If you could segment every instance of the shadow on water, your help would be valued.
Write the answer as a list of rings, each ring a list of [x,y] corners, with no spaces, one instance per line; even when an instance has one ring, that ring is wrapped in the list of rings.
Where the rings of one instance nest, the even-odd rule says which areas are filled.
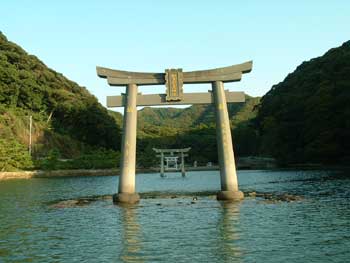
[[[221,209],[220,210],[220,215],[218,223],[218,241],[217,248],[218,256],[221,257],[222,262],[240,262],[242,257],[242,252],[240,248],[236,242],[241,238],[238,229],[239,222],[240,202],[232,202],[234,203],[226,202],[220,202]]]
[[[142,248],[142,241],[141,232],[140,226],[137,219],[137,207],[135,206],[122,205],[120,210],[121,212],[122,234],[122,247],[119,260],[122,262],[145,262],[141,254]]]
[[[216,234],[208,238],[208,240],[196,239],[202,235],[193,234],[195,237],[187,236],[187,230],[184,235],[180,240],[178,234],[172,233],[172,240],[175,244],[180,241],[183,246],[185,257],[191,262],[202,262],[203,258],[195,253],[201,253],[202,249],[212,251],[208,255],[207,260],[213,259],[213,261],[204,261],[207,262],[215,262],[217,259],[220,262],[241,262],[243,254],[238,242],[241,238],[239,229],[240,213],[240,202],[233,203],[227,202],[219,202],[219,208],[214,229]],[[168,250],[162,244],[158,244],[160,254],[153,253],[159,250],[152,248],[150,251],[146,244],[148,239],[152,239],[152,237],[143,237],[142,234],[148,226],[142,226],[139,222],[139,213],[143,206],[135,205],[119,205],[121,214],[121,219],[122,231],[121,229],[122,245],[118,262],[148,262],[160,261],[164,262],[164,250]],[[189,244],[196,240],[198,242],[197,247],[198,251],[193,250],[194,246]],[[202,227],[192,226],[192,230],[202,231]],[[157,226],[162,223],[155,219]],[[199,225],[205,222],[198,220]],[[184,224],[187,221],[184,218]],[[163,225],[164,229],[168,227]],[[183,262],[180,258],[179,262]],[[164,244],[167,244],[166,239]],[[212,245],[211,247],[208,243]]]

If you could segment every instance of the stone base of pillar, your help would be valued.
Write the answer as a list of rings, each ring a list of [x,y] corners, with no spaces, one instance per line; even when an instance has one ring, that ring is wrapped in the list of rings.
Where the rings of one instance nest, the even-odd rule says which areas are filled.
[[[221,191],[217,193],[217,200],[230,201],[239,201],[244,199],[244,195],[243,192],[239,191]]]
[[[134,204],[138,202],[139,202],[140,198],[139,194],[135,193],[118,193],[113,195],[113,203],[118,204],[116,203]]]

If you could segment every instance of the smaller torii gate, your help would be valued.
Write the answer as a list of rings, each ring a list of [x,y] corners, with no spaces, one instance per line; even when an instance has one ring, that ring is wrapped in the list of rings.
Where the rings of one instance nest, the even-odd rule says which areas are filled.
[[[188,147],[190,148],[176,149],[161,149],[153,148],[153,150],[157,153],[159,153],[160,154],[155,156],[160,157],[160,176],[163,177],[164,177],[164,171],[165,173],[164,164],[164,158],[173,157],[177,157],[175,158],[181,157],[181,173],[184,178],[185,174],[185,160],[184,160],[188,155],[189,154],[185,154],[192,148]],[[177,153],[177,155],[174,155],[174,153]]]

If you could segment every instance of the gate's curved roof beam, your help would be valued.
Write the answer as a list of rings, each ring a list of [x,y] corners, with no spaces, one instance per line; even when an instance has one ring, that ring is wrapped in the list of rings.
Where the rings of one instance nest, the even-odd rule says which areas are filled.
[[[252,60],[244,63],[225,67],[208,70],[197,71],[183,72],[183,84],[192,83],[210,83],[216,81],[230,82],[237,81],[241,79],[242,74],[251,72],[252,66]],[[165,73],[155,73],[133,72],[126,71],[116,70],[100,67],[96,67],[97,72],[98,76],[103,78],[107,78],[108,84],[112,86],[124,86],[129,84],[146,85],[160,85],[165,84]]]

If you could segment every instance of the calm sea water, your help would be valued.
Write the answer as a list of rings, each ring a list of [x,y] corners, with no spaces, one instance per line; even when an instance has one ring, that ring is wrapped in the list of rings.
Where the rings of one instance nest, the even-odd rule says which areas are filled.
[[[137,176],[137,191],[144,194],[140,204],[130,207],[122,207],[113,205],[109,195],[114,194],[118,181],[118,177],[89,177],[46,179],[12,180],[0,182],[0,262],[213,262],[350,262],[350,175],[346,173],[319,171],[239,171],[240,188],[246,193],[256,192],[257,196],[252,195],[239,203],[216,202],[214,193],[219,189],[219,172],[189,172],[186,178],[182,178],[180,174],[169,174],[165,179],[156,174],[141,174]],[[293,198],[282,198],[287,194]]]

